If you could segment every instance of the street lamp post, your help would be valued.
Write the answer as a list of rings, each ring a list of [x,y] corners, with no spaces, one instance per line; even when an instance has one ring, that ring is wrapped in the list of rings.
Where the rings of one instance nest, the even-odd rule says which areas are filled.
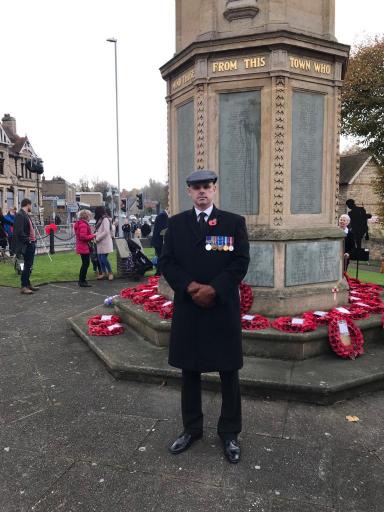
[[[122,234],[121,217],[120,181],[120,169],[119,146],[119,126],[118,103],[118,83],[117,60],[117,38],[110,38],[106,41],[114,44],[115,60],[115,100],[116,104],[115,108],[116,112],[116,133],[117,155],[117,166],[118,188],[118,225],[119,237]],[[113,202],[113,196],[112,199]]]

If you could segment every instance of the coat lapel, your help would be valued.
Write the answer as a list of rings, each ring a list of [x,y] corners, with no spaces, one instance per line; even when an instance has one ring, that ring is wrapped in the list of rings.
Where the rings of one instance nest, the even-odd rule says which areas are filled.
[[[209,217],[207,222],[208,224],[207,229],[207,233],[208,235],[212,235],[219,234],[220,232],[220,221],[221,211],[214,206],[210,216]],[[209,223],[213,221],[216,221],[214,225],[212,225]]]
[[[196,239],[196,244],[198,244],[202,241],[205,240],[205,236],[216,233],[216,230],[219,229],[219,218],[221,213],[220,210],[213,206],[213,209],[208,219],[207,223],[207,227],[206,234],[203,235],[201,234],[199,225],[197,221],[195,209],[193,208],[188,211],[188,223]],[[210,226],[209,221],[216,219],[217,223],[216,226]]]
[[[196,238],[196,243],[199,243],[202,238],[199,225],[197,221],[195,210],[193,207],[192,209],[188,211],[188,224],[193,233],[195,238]]]

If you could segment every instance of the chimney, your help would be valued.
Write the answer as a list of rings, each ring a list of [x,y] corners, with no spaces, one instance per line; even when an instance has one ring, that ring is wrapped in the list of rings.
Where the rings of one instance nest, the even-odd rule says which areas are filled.
[[[4,116],[2,119],[2,125],[6,128],[8,132],[11,132],[11,134],[16,135],[16,120],[15,118],[10,116],[10,114],[4,114]]]

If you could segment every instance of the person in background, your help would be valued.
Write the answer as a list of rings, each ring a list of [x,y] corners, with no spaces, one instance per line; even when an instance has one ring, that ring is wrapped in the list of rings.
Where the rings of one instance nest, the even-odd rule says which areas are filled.
[[[371,219],[372,215],[367,213],[364,207],[360,207],[356,205],[354,199],[347,199],[346,204],[349,210],[348,214],[350,219],[350,225],[357,248],[360,249],[362,244],[362,240],[365,235],[365,240],[369,240],[368,219]]]
[[[12,249],[18,258],[18,256],[22,255],[24,260],[24,265],[21,277],[21,293],[28,295],[33,294],[33,292],[38,291],[40,287],[32,286],[30,280],[36,247],[36,236],[34,227],[31,218],[32,204],[30,199],[24,198],[21,202],[21,210],[16,214],[15,219],[12,245]]]
[[[131,231],[131,227],[129,223],[129,220],[126,218],[122,227],[123,235],[125,239],[126,240],[130,239]]]
[[[114,236],[117,238],[119,238],[119,221],[117,216],[115,216],[113,220],[114,232]]]
[[[81,210],[79,213],[79,220],[75,222],[74,229],[76,237],[76,253],[81,256],[82,264],[80,269],[78,285],[81,287],[89,287],[91,286],[86,279],[90,261],[90,248],[89,243],[94,239],[96,235],[92,234],[89,222],[92,213],[88,210]]]
[[[12,224],[9,224],[5,223],[4,228],[6,232],[8,237],[9,250],[11,257],[13,254],[13,252],[11,248],[12,244],[13,232],[13,226],[15,218],[16,213],[17,211],[15,207],[13,207],[8,211],[7,215],[3,216],[5,217],[3,218]]]
[[[0,209],[0,249],[4,250],[4,252],[7,246],[8,240],[7,226],[8,227],[12,227],[13,223],[4,216],[1,207]]]
[[[145,221],[142,226],[141,228],[142,236],[146,238],[151,232],[151,226]]]
[[[132,239],[140,248],[141,251],[143,248],[141,242],[142,233],[140,228],[137,228],[134,233],[134,235]]]
[[[356,245],[351,228],[349,227],[350,221],[350,217],[346,214],[342,214],[339,219],[339,227],[343,230],[345,234],[344,245],[344,272],[347,271],[351,255],[356,248]]]
[[[153,229],[153,233],[151,241],[152,248],[153,246],[158,260],[157,266],[156,275],[161,275],[160,261],[160,257],[162,253],[163,243],[163,238],[162,232],[166,229],[168,225],[169,213],[167,209],[159,213],[156,218]]]
[[[96,279],[103,279],[104,276],[110,280],[114,278],[110,262],[108,260],[108,254],[113,252],[113,242],[112,238],[113,236],[111,220],[108,216],[104,206],[98,206],[95,210],[95,215],[96,225],[95,227],[97,250],[98,257],[103,274]]]

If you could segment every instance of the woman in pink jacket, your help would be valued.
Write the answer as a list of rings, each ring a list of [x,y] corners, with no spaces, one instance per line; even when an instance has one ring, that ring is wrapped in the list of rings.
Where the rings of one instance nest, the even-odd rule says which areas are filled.
[[[88,210],[81,210],[79,213],[79,220],[75,222],[74,229],[76,237],[76,253],[81,255],[82,265],[80,269],[78,286],[83,287],[90,287],[91,285],[87,282],[86,278],[88,269],[90,262],[90,251],[89,242],[95,238],[95,235],[91,233],[91,229],[89,223],[91,216],[91,212]]]

